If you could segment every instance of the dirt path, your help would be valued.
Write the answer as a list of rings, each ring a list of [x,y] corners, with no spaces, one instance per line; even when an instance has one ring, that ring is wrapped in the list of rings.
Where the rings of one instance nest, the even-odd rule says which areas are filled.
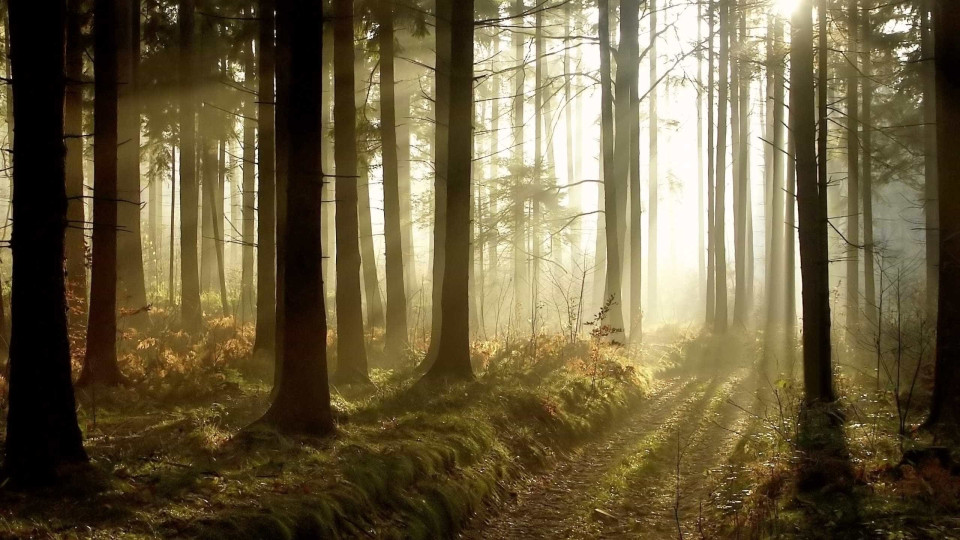
[[[686,538],[694,537],[702,524],[701,507],[719,504],[714,488],[731,472],[726,461],[752,416],[732,403],[748,408],[754,386],[747,381],[748,372],[741,370],[721,376],[696,378],[688,376],[658,380],[634,416],[608,434],[582,448],[557,464],[553,470],[530,478],[518,488],[514,499],[499,509],[493,509],[475,518],[461,535],[468,539],[597,538],[677,538],[678,522]]]

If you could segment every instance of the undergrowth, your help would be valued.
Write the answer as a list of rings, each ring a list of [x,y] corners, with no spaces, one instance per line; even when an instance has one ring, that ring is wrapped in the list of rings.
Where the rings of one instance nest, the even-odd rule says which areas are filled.
[[[337,435],[326,439],[293,439],[252,424],[269,404],[269,368],[252,360],[252,330],[227,319],[212,320],[201,339],[180,332],[154,312],[155,323],[148,332],[127,331],[119,345],[121,367],[128,380],[122,388],[78,392],[78,411],[87,449],[99,480],[54,493],[17,493],[0,489],[0,538],[75,535],[108,538],[128,535],[221,538],[303,538],[360,536],[418,538],[450,537],[481,505],[497,503],[519,477],[534,472],[610,424],[639,400],[647,379],[634,368],[623,365],[622,351],[604,344],[570,343],[564,337],[538,339],[535,358],[528,344],[476,343],[477,381],[436,391],[418,390],[410,369],[373,369],[373,386],[333,388]]]

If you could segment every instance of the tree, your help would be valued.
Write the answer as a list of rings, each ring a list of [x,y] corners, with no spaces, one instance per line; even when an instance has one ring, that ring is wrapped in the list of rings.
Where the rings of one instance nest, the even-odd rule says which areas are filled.
[[[184,328],[190,331],[199,331],[201,324],[201,314],[199,272],[197,256],[197,227],[198,187],[196,173],[196,96],[194,36],[195,30],[195,0],[180,0],[178,11],[179,21],[179,87],[180,157],[181,295],[181,317]]]
[[[404,277],[403,245],[400,200],[396,106],[395,102],[394,51],[394,24],[393,3],[389,0],[378,0],[379,27],[381,102],[381,125],[384,189],[384,208],[386,247],[386,276],[387,300],[385,350],[391,354],[402,354],[407,347],[407,306]]]
[[[122,320],[126,325],[141,328],[148,323],[140,217],[141,202],[140,189],[140,113],[137,83],[140,42],[140,0],[120,0],[118,4],[117,21],[118,102],[117,197],[117,249],[118,307],[124,311]]]
[[[353,0],[334,0],[334,91],[336,191],[336,279],[337,343],[337,368],[333,378],[342,383],[368,381],[366,348],[364,341],[364,325],[361,308],[360,279],[361,262],[359,242],[357,147],[354,60],[354,11]]]
[[[274,357],[275,338],[276,288],[276,254],[275,145],[274,132],[275,128],[274,85],[275,66],[274,43],[275,22],[273,0],[259,0],[258,8],[260,27],[259,33],[258,84],[258,161],[257,280],[256,337],[253,355],[270,358]]]
[[[960,65],[955,61],[960,55],[960,4],[943,0],[936,2],[933,15],[935,43],[936,89],[938,205],[939,213],[939,287],[934,391],[930,414],[926,424],[935,434],[955,442],[960,432],[960,394],[957,390],[960,385],[960,291],[960,195],[960,155],[950,150],[954,128],[960,120]]]
[[[326,317],[321,269],[321,201],[320,197],[321,173],[320,142],[322,135],[320,108],[322,87],[322,2],[318,0],[279,0],[278,5],[278,31],[289,29],[289,37],[278,36],[278,44],[290,44],[289,63],[290,82],[288,110],[293,111],[285,125],[289,142],[287,189],[287,222],[284,228],[285,244],[283,324],[282,376],[273,402],[262,420],[286,432],[311,435],[325,435],[334,431],[327,377],[326,350]]]
[[[458,1],[454,10],[453,0],[438,0],[437,19],[438,26],[449,25],[450,44],[449,52],[438,49],[438,55],[449,54],[449,75],[438,74],[438,85],[449,84],[449,115],[444,123],[448,126],[448,164],[446,208],[447,226],[444,250],[445,254],[442,298],[442,309],[445,317],[436,360],[423,377],[426,381],[470,380],[474,377],[470,360],[469,323],[469,253],[472,144],[473,104],[473,60],[474,0]]]
[[[622,288],[621,279],[621,251],[619,237],[618,200],[622,193],[618,184],[614,158],[615,150],[612,85],[610,60],[611,56],[608,0],[598,0],[598,25],[600,60],[601,98],[601,162],[603,182],[603,200],[606,255],[606,263],[604,297],[604,305],[610,308],[607,323],[616,330],[614,337],[623,340]]]
[[[826,224],[821,215],[821,203],[827,192],[819,185],[816,143],[816,111],[814,91],[814,73],[812,0],[800,0],[793,17],[790,58],[791,70],[791,124],[795,139],[798,208],[803,310],[803,368],[806,403],[833,402],[833,393],[830,348],[829,283],[823,280],[823,269],[829,262],[823,258],[826,253]]]
[[[714,228],[715,278],[716,282],[715,289],[716,297],[714,323],[714,331],[721,333],[726,332],[728,325],[725,234],[726,151],[728,91],[729,49],[729,37],[730,29],[728,0],[719,0],[719,69],[718,116],[715,178],[716,182]]]
[[[65,185],[64,110],[64,45],[65,3],[10,2],[9,9],[14,106],[13,115],[18,127],[14,141],[13,183],[16,195],[13,204],[14,226],[11,241],[13,264],[12,340],[10,354],[10,388],[4,463],[4,473],[17,485],[43,484],[55,480],[70,468],[87,461],[75,410],[76,404],[71,382],[70,351],[67,333],[65,287],[63,269],[64,235],[67,207]],[[97,14],[110,8],[110,0],[97,0]]]
[[[858,83],[859,69],[856,52],[858,45],[859,23],[858,19],[859,9],[857,0],[849,0],[847,12],[848,27],[846,89],[846,101],[847,181],[846,282],[846,323],[848,331],[855,332],[859,325],[859,252],[860,246],[859,215],[860,211],[859,204],[860,197],[859,186],[859,151],[860,141],[859,136]]]
[[[924,203],[926,246],[926,285],[925,296],[927,315],[931,318],[936,315],[937,294],[937,282],[939,262],[939,224],[937,194],[938,189],[937,178],[937,156],[935,80],[933,21],[934,0],[923,0],[921,14],[921,36],[923,100],[924,172]],[[864,39],[869,38],[869,27],[864,23]]]
[[[241,207],[241,235],[242,241],[241,264],[241,282],[240,321],[246,321],[248,317],[255,314],[253,277],[254,273],[254,257],[255,197],[256,145],[257,103],[253,96],[248,96],[244,102],[242,171],[241,192],[242,200]],[[244,82],[253,89],[255,68],[254,63],[253,39],[244,48]]]
[[[122,381],[116,355],[117,309],[117,236],[118,214],[117,209],[118,183],[118,26],[124,22],[120,17],[119,0],[97,0],[94,11],[94,30],[95,34],[94,55],[95,96],[94,111],[95,132],[94,139],[94,188],[92,250],[91,301],[88,321],[86,349],[83,369],[77,382],[78,386],[93,384],[116,385]]]

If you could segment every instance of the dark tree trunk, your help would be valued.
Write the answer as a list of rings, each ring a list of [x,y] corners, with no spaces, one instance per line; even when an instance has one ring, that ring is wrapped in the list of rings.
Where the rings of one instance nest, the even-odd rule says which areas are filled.
[[[624,196],[618,184],[614,158],[615,150],[612,81],[609,14],[610,10],[608,0],[598,0],[598,26],[600,55],[602,155],[601,159],[603,182],[603,199],[606,258],[605,284],[603,305],[610,308],[604,323],[615,329],[615,339],[622,341],[624,336],[623,319],[621,274],[622,268],[619,236],[618,199]]]
[[[195,37],[195,0],[180,0],[179,7],[179,56],[180,146],[181,278],[181,311],[182,323],[187,331],[199,331],[201,324],[201,312],[197,238],[198,234],[198,188],[196,170],[196,63],[194,47]]]
[[[260,22],[258,72],[258,136],[257,245],[257,291],[255,356],[270,358],[274,357],[275,337],[276,291],[276,254],[275,139],[275,95],[274,86],[275,64],[275,25],[273,0],[260,0],[258,10]]]
[[[474,378],[470,361],[469,308],[469,255],[472,143],[473,105],[473,64],[474,0],[459,0],[454,10],[453,0],[439,0],[437,12],[438,27],[449,25],[449,51],[438,50],[438,57],[444,55],[450,59],[448,75],[440,74],[438,86],[449,84],[449,115],[442,122],[449,127],[447,187],[445,257],[442,302],[444,324],[436,360],[426,373],[423,379],[437,381],[468,380]]]
[[[239,317],[242,323],[255,314],[253,278],[254,274],[254,242],[255,212],[256,124],[256,99],[248,95],[244,104],[242,170],[241,193],[242,197],[241,208],[241,234],[242,240],[241,263],[241,296]],[[249,88],[253,88],[254,74],[254,55],[252,41],[245,52],[244,81]]]
[[[956,60],[960,55],[960,3],[941,1],[936,3],[933,14],[935,42],[937,144],[938,202],[940,222],[940,256],[935,380],[932,405],[927,424],[937,435],[955,442],[960,431],[960,317],[960,221],[960,155],[949,147],[955,135],[955,128],[960,120],[960,65]]]
[[[64,110],[64,130],[66,149],[66,164],[67,226],[65,240],[68,303],[70,307],[69,320],[72,327],[80,328],[85,324],[87,308],[86,248],[84,234],[85,219],[83,193],[83,139],[82,135],[83,97],[83,48],[81,28],[81,0],[69,0],[67,8],[66,49],[66,74],[67,80]]]
[[[94,152],[94,195],[92,249],[91,299],[84,366],[77,384],[81,386],[93,384],[117,385],[122,379],[117,362],[116,345],[117,319],[117,241],[118,135],[118,25],[124,23],[120,17],[119,0],[97,0],[94,11],[95,53],[94,71],[95,83],[94,121],[95,125]]]
[[[380,26],[379,40],[380,48],[381,123],[386,251],[386,279],[387,299],[385,351],[392,355],[402,355],[408,346],[406,296],[404,279],[402,226],[400,202],[396,106],[395,101],[393,3],[388,0],[379,0]]]
[[[336,296],[337,314],[337,368],[334,379],[342,383],[367,381],[367,359],[364,338],[364,324],[361,306],[361,289],[360,278],[361,264],[358,223],[358,159],[356,143],[356,119],[354,57],[354,16],[352,0],[334,0],[334,73],[335,79],[334,102],[336,182],[336,254],[337,292]]]
[[[937,196],[938,186],[937,167],[936,106],[935,89],[934,42],[932,14],[934,7],[934,0],[924,0],[922,4],[921,41],[922,63],[924,142],[924,200],[926,251],[926,306],[927,316],[931,319],[936,316],[938,272],[939,262],[939,220]],[[865,20],[863,37],[865,41],[869,38],[869,28]]]
[[[719,0],[719,67],[718,116],[716,159],[715,227],[714,225],[715,253],[715,289],[716,297],[714,325],[714,331],[721,333],[726,332],[728,325],[725,230],[726,152],[727,128],[729,54],[728,42],[730,28],[729,19],[729,0]]]
[[[823,267],[829,263],[823,257],[826,251],[826,233],[821,214],[821,200],[827,193],[820,191],[816,145],[816,99],[814,93],[814,73],[812,0],[801,0],[792,18],[791,58],[792,130],[795,136],[796,156],[797,192],[803,304],[803,355],[805,398],[808,403],[833,401],[830,349],[828,282],[823,280]]]
[[[117,40],[118,84],[118,117],[117,214],[117,248],[118,308],[122,310],[120,321],[121,326],[141,328],[148,323],[140,218],[140,121],[137,91],[140,27],[139,0],[119,0],[118,5],[118,35]]]
[[[262,420],[287,432],[314,435],[325,435],[334,431],[327,377],[326,348],[326,321],[321,270],[321,170],[320,143],[322,136],[321,118],[322,66],[322,3],[318,0],[280,0],[278,18],[289,21],[289,38],[278,37],[278,43],[290,43],[290,78],[288,110],[293,111],[285,125],[289,142],[287,189],[287,219],[285,233],[284,296],[282,375],[273,403]],[[283,24],[279,27],[281,32],[288,26]]]
[[[441,341],[443,321],[442,304],[442,291],[444,275],[446,232],[447,233],[446,221],[448,140],[449,96],[449,83],[450,57],[450,24],[438,24],[436,28],[435,47],[434,103],[435,128],[434,139],[434,225],[432,233],[432,279],[431,302],[431,327],[430,342],[426,356],[417,369],[424,371],[431,367],[437,358]],[[446,5],[438,4],[437,10]]]
[[[704,43],[702,34],[703,0],[697,0],[697,45],[699,49],[697,53],[697,77],[696,81],[697,95],[697,174],[698,196],[697,206],[698,226],[698,285],[701,298],[706,292],[705,286],[706,278],[706,252],[707,248],[706,241],[705,196],[706,192],[704,170],[704,158],[703,93],[704,89],[703,82],[703,53],[702,48]]]
[[[70,352],[67,332],[65,286],[63,269],[64,235],[67,207],[65,186],[64,109],[64,41],[65,3],[12,2],[9,7],[14,105],[14,117],[18,126],[14,143],[14,188],[12,249],[13,253],[13,324],[10,357],[9,404],[5,450],[4,473],[16,485],[35,485],[57,480],[69,467],[87,461],[76,416],[74,392],[71,383]],[[98,22],[100,13],[113,7],[109,1],[99,0],[97,4]]]
[[[858,133],[859,127],[858,79],[859,73],[857,58],[859,19],[858,0],[849,0],[847,9],[848,35],[847,45],[846,104],[847,180],[846,243],[846,324],[848,332],[856,332],[859,326],[860,315],[859,296],[859,265],[860,233],[859,226],[860,202],[859,154],[860,142]]]

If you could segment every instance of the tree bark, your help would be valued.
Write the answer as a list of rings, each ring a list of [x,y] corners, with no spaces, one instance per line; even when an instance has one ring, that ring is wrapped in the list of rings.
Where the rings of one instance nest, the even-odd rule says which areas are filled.
[[[859,21],[858,22],[859,9],[857,0],[848,0],[847,19],[848,25],[846,93],[847,188],[846,235],[846,324],[848,332],[856,332],[859,326],[860,315],[859,296],[859,263],[860,235],[859,224],[860,202],[859,154],[860,142],[858,133],[859,127],[858,79],[859,71],[857,57]]]
[[[791,58],[792,130],[795,137],[800,250],[803,299],[803,364],[805,399],[807,403],[833,401],[829,326],[828,282],[823,280],[823,267],[829,263],[823,257],[826,251],[826,233],[821,214],[821,198],[827,197],[819,184],[816,145],[816,99],[814,95],[814,74],[812,0],[801,0],[792,18]]]
[[[178,11],[179,17],[179,54],[180,148],[181,276],[181,317],[184,328],[189,331],[199,331],[201,324],[201,312],[197,236],[198,191],[196,168],[196,62],[194,46],[195,36],[195,0],[180,0]]]
[[[714,105],[715,97],[715,55],[714,39],[716,24],[717,0],[709,0],[708,37],[708,86],[707,121],[707,273],[705,325],[713,328],[716,318],[716,218],[716,196],[715,191],[716,179],[715,160],[716,150],[714,137],[715,111]]]
[[[407,310],[404,274],[403,248],[398,151],[394,66],[395,62],[394,48],[393,3],[389,0],[379,0],[380,26],[379,42],[380,46],[381,122],[384,200],[387,305],[385,339],[385,351],[393,355],[402,355],[408,347]]]
[[[122,11],[119,7],[120,0],[97,0],[94,10],[95,53],[94,71],[95,83],[94,194],[92,254],[91,300],[84,365],[77,386],[94,384],[117,385],[123,380],[117,363],[116,344],[117,320],[117,277],[118,113],[118,26],[124,22],[119,16]]]
[[[241,197],[241,238],[242,242],[241,261],[241,296],[239,316],[242,323],[255,314],[254,273],[254,247],[255,207],[256,135],[257,121],[256,101],[254,97],[246,96],[244,104]],[[254,63],[253,40],[250,41],[245,52],[244,79],[246,86],[253,88],[255,68]]]
[[[14,228],[12,233],[13,271],[12,341],[10,355],[9,404],[3,475],[9,477],[15,485],[27,486],[55,481],[72,466],[87,461],[75,410],[76,404],[71,383],[70,350],[67,333],[65,286],[63,268],[64,230],[67,214],[64,135],[64,43],[65,3],[13,2],[9,6],[14,106],[13,114],[18,126],[15,139],[13,181],[16,194],[13,205]],[[98,0],[96,13],[112,8],[111,1]]]
[[[473,373],[470,361],[469,308],[469,277],[471,168],[472,162],[474,1],[470,0],[459,0],[454,10],[454,0],[439,0],[437,12],[438,28],[449,24],[449,51],[438,50],[438,57],[445,54],[450,60],[449,75],[439,74],[438,86],[449,85],[449,116],[442,122],[449,126],[446,222],[447,227],[442,301],[444,320],[437,359],[423,377],[428,381],[452,381],[473,379]]]
[[[922,4],[921,18],[921,40],[922,64],[924,143],[924,204],[926,247],[926,284],[925,297],[927,317],[932,320],[936,315],[939,256],[939,232],[937,158],[935,73],[934,58],[934,35],[932,29],[932,17],[934,6],[934,0],[924,0]],[[870,39],[868,21],[864,21],[864,40]]]
[[[726,156],[729,54],[728,40],[729,36],[729,0],[720,0],[719,5],[719,69],[718,113],[716,163],[715,224],[715,287],[716,299],[714,325],[714,331],[720,333],[726,332],[728,325],[725,230]]]
[[[262,420],[286,432],[313,435],[326,435],[334,431],[327,377],[326,348],[326,322],[321,267],[321,172],[320,141],[323,135],[321,126],[322,60],[322,3],[318,0],[279,0],[277,17],[289,21],[289,38],[278,37],[279,44],[290,43],[290,82],[287,109],[298,113],[290,115],[284,127],[288,131],[287,222],[283,230],[285,247],[283,321],[282,376],[273,403]],[[288,27],[283,23],[279,28],[282,33]]]
[[[872,50],[871,10],[871,0],[863,0],[861,19],[864,34],[861,41],[862,57],[862,112],[863,122],[862,145],[863,153],[862,190],[864,258],[864,295],[866,302],[867,321],[873,326],[877,321],[876,311],[877,295],[875,283],[872,187],[873,178],[872,167],[873,160],[872,151],[872,111],[873,91],[871,49]]]
[[[360,279],[361,263],[359,239],[357,150],[354,57],[354,13],[352,0],[334,0],[334,66],[335,86],[334,95],[336,182],[336,262],[337,284],[336,304],[337,308],[337,369],[333,378],[340,383],[368,382],[366,349],[364,339],[364,324],[361,306],[361,288]]]

